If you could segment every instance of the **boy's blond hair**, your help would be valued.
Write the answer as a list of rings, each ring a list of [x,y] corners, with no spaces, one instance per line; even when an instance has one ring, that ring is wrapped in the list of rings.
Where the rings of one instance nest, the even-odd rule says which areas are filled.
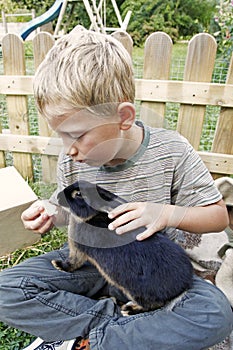
[[[37,106],[40,113],[48,118],[63,114],[66,111],[74,108],[81,109],[104,104],[117,104],[123,102],[134,102],[135,91],[135,87],[131,57],[121,43],[112,36],[90,31],[78,26],[69,34],[61,38],[57,42],[49,52],[44,60],[39,66],[34,79],[34,92]]]

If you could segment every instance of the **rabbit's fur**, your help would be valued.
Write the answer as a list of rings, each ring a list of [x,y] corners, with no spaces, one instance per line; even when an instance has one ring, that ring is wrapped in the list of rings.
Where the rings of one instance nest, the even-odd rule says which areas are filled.
[[[70,255],[68,261],[53,261],[54,267],[66,271],[73,271],[80,267],[85,261],[89,261],[95,266],[108,282],[121,290],[133,303],[124,309],[130,309],[128,313],[134,313],[152,310],[161,307],[191,287],[192,283],[193,269],[190,260],[183,249],[160,232],[142,241],[137,241],[135,238],[138,233],[143,232],[146,228],[141,228],[119,237],[115,232],[108,230],[108,226],[111,221],[108,217],[108,212],[125,201],[114,194],[94,184],[84,181],[79,181],[65,188],[58,196],[59,203],[71,212],[69,228],[69,241]]]

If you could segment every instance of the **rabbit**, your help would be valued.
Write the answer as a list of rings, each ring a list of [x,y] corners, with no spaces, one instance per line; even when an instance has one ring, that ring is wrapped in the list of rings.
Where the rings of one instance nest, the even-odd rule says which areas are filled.
[[[71,272],[77,269],[86,261],[91,262],[108,282],[122,291],[131,302],[124,305],[121,309],[129,314],[149,311],[162,307],[172,300],[180,295],[192,286],[193,274],[193,268],[189,258],[183,249],[164,235],[165,231],[161,231],[142,241],[135,240],[137,234],[143,232],[146,228],[140,228],[120,236],[107,228],[111,220],[108,216],[108,212],[119,205],[127,201],[95,184],[82,180],[67,187],[58,194],[58,203],[71,213],[68,234],[70,254],[67,261],[52,261],[53,265],[60,270]]]

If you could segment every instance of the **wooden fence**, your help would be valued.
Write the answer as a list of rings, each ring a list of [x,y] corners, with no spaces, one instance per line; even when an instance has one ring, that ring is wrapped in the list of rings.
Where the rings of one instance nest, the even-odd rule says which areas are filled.
[[[140,101],[142,108],[141,119],[152,126],[161,127],[164,123],[166,104],[171,102],[179,104],[179,109],[177,125],[177,130],[187,138],[200,155],[214,177],[233,174],[233,58],[230,62],[226,83],[222,84],[211,82],[216,56],[217,45],[215,40],[211,35],[204,33],[194,36],[189,42],[184,71],[183,81],[169,80],[173,44],[169,36],[161,32],[155,32],[149,36],[145,43],[144,52],[144,66],[142,79],[136,79],[136,100]],[[0,167],[6,167],[5,151],[12,152],[14,165],[24,178],[33,178],[32,154],[42,154],[43,179],[47,182],[53,181],[55,177],[57,156],[62,146],[59,138],[51,137],[51,133],[44,119],[39,115],[39,136],[29,135],[28,95],[32,95],[32,76],[26,75],[24,51],[24,43],[17,35],[7,34],[2,41],[4,75],[0,76],[0,94],[6,95],[6,100],[9,129],[9,133],[4,133],[0,123]],[[219,114],[212,144],[212,148],[210,152],[199,151],[200,140],[202,133],[206,106],[219,106]],[[39,64],[47,52],[54,45],[54,39],[49,33],[38,33],[33,41],[35,69]],[[129,35],[120,31],[114,34],[131,53],[133,44]]]

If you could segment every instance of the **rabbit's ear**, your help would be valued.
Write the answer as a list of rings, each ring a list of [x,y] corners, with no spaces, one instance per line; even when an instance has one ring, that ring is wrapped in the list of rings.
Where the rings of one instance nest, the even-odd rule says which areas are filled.
[[[118,197],[114,194],[98,186],[96,186],[97,188],[98,193],[101,198],[107,201],[111,201],[115,199],[116,198]]]
[[[62,191],[58,193],[57,198],[58,200],[58,204],[61,206],[69,208],[68,207],[70,206],[68,202],[65,194],[64,191]]]

